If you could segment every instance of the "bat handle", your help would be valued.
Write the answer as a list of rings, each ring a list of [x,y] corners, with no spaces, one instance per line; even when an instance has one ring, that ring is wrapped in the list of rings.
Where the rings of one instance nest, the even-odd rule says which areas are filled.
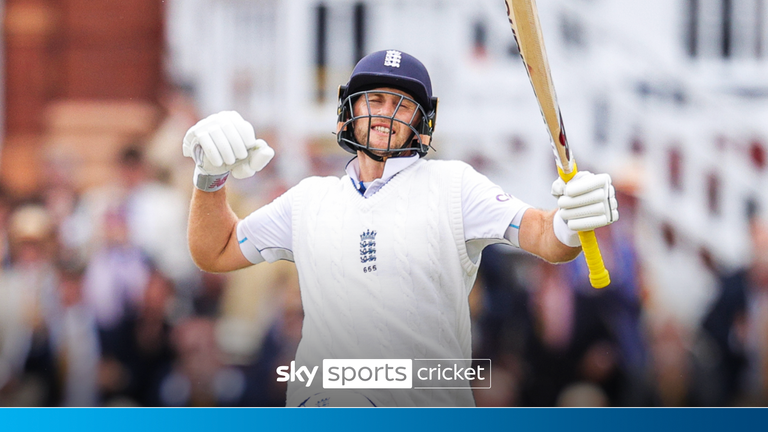
[[[597,289],[604,288],[610,284],[610,275],[604,264],[600,249],[594,231],[582,231],[578,232],[579,237],[589,272],[589,277],[591,285]],[[559,166],[558,171],[560,176],[566,183],[574,177],[578,170],[574,161],[572,171],[566,174]]]
[[[597,289],[607,287],[610,283],[610,276],[605,266],[594,231],[582,231],[578,233],[589,272],[589,278],[592,286]]]

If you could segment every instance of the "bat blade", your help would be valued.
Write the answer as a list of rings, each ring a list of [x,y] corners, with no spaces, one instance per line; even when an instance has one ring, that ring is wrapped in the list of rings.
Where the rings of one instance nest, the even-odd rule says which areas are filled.
[[[560,176],[567,183],[578,171],[567,140],[551,74],[535,0],[505,0],[510,25],[540,108],[551,139],[551,144]],[[602,288],[610,284],[610,276],[604,265],[594,231],[578,232],[590,274],[590,281],[593,287]]]
[[[574,171],[574,162],[566,136],[551,74],[536,6],[535,0],[505,0],[509,21],[519,50],[524,63],[552,141],[552,146],[558,168],[568,175]]]

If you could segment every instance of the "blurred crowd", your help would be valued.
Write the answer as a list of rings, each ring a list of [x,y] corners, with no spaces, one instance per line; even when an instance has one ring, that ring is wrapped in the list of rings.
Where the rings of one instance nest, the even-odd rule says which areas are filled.
[[[301,334],[302,312],[296,271],[290,263],[263,264],[225,275],[202,273],[191,262],[186,243],[186,222],[193,166],[181,157],[181,137],[197,118],[189,103],[170,103],[165,118],[151,134],[124,144],[114,165],[113,181],[80,191],[72,180],[75,166],[65,158],[47,160],[45,186],[36,197],[19,200],[0,189],[0,406],[283,406],[286,385],[276,382],[276,367],[291,362]],[[713,261],[708,267],[719,282],[719,292],[699,326],[691,327],[652,312],[643,276],[643,262],[635,247],[637,200],[631,189],[617,187],[622,217],[612,228],[597,231],[613,283],[601,291],[590,288],[582,258],[558,267],[500,245],[486,248],[477,282],[470,298],[474,337],[474,357],[492,359],[492,389],[474,391],[479,406],[762,406],[768,401],[768,231],[752,212],[753,263],[737,272],[723,273]],[[229,199],[241,217],[286,190],[274,163],[255,179],[231,183]],[[322,171],[330,171],[321,151],[310,165]]]
[[[265,265],[227,275],[210,274],[199,271],[190,258],[186,242],[188,205],[192,190],[190,161],[181,155],[181,137],[197,119],[189,102],[178,96],[168,106],[166,116],[150,134],[126,141],[114,163],[111,181],[81,190],[77,188],[75,158],[54,154],[46,158],[45,185],[37,196],[19,199],[0,188],[0,406],[284,406],[285,386],[274,379],[276,366],[290,363],[300,336],[302,315],[296,276],[290,264]],[[249,194],[243,202],[253,209],[260,194]],[[239,193],[233,188],[232,199],[236,201]]]
[[[644,231],[635,225],[641,208],[633,187],[616,183],[622,218],[608,229],[596,231],[606,265],[611,271],[611,286],[598,290],[589,285],[586,265],[582,258],[558,267],[496,245],[485,249],[472,304],[475,323],[474,357],[493,359],[493,391],[475,391],[478,405],[495,406],[628,407],[703,407],[766,406],[768,402],[768,230],[754,206],[748,210],[753,244],[751,265],[736,271],[726,271],[705,248],[689,251],[698,255],[718,286],[714,299],[701,313],[702,319],[693,325],[675,315],[675,311],[660,309],[646,280],[643,259],[636,247],[636,240]],[[669,247],[675,247],[675,233],[668,227]]]

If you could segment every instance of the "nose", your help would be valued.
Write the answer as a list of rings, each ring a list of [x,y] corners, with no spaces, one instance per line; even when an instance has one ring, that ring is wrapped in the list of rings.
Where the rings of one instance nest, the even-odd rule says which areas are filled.
[[[398,108],[399,99],[392,97],[388,97],[383,101],[385,102],[381,104],[377,107],[376,114],[391,116]]]

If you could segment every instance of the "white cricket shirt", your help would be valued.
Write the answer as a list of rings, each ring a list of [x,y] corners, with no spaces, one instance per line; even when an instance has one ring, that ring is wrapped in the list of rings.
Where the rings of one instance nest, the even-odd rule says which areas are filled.
[[[464,231],[469,255],[473,262],[477,262],[483,248],[491,244],[504,243],[518,247],[518,235],[519,225],[526,210],[531,207],[504,191],[485,176],[470,168],[466,172],[462,179],[461,199]],[[282,259],[293,262],[292,188],[268,205],[255,211],[238,224],[237,233],[241,249],[245,257],[254,264],[264,261],[273,262]],[[382,178],[374,180],[362,190],[359,178],[359,163],[357,158],[352,159],[346,166],[347,180],[366,198],[371,197],[400,172],[419,160],[419,155],[387,159]]]
[[[238,224],[238,239],[244,255],[253,263],[283,259],[296,261],[305,316],[295,362],[298,367],[317,368],[327,359],[471,359],[471,322],[467,297],[474,282],[482,248],[491,243],[517,244],[517,226],[528,206],[510,195],[466,164],[458,161],[428,161],[414,157],[387,160],[382,178],[365,185],[359,183],[357,159],[348,163],[345,177],[309,177]],[[408,390],[366,389],[358,391],[379,406],[473,406],[474,402],[468,383],[457,388],[436,390],[415,388]],[[288,383],[287,406],[297,406],[312,396],[326,394],[319,378],[310,385],[297,381]]]

